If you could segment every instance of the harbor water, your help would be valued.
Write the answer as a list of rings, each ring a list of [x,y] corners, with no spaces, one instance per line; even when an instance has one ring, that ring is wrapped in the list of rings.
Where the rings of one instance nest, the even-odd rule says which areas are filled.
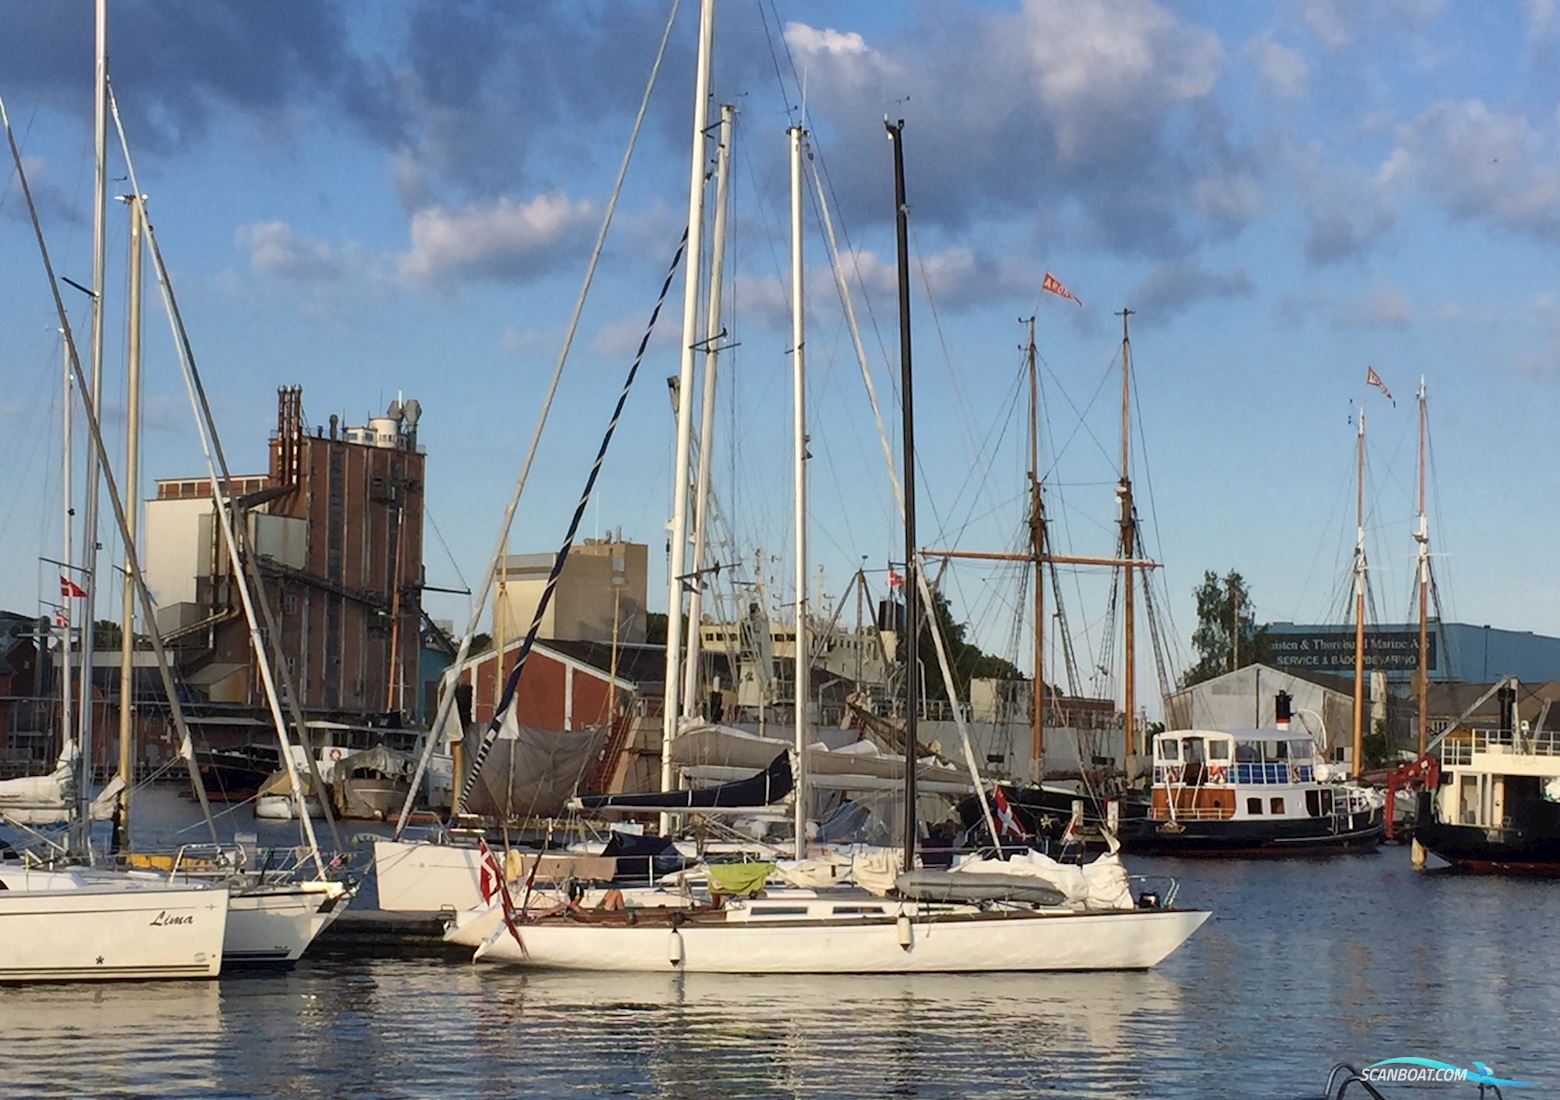
[[[1135,873],[1178,877],[1181,905],[1213,908],[1214,918],[1162,967],[1147,973],[890,977],[687,977],[540,973],[427,959],[307,958],[289,973],[229,976],[216,981],[15,987],[0,991],[0,1091],[8,1096],[108,1094],[343,1097],[623,1095],[672,1097],[833,1096],[1317,1097],[1332,1065],[1415,1055],[1461,1065],[1484,1061],[1500,1077],[1538,1083],[1526,1095],[1560,1095],[1560,1041],[1550,1017],[1560,998],[1560,964],[1548,946],[1547,923],[1560,883],[1412,872],[1406,848],[1386,847],[1376,854],[1321,861],[1131,860]],[[1470,1084],[1443,1093],[1478,1095]]]

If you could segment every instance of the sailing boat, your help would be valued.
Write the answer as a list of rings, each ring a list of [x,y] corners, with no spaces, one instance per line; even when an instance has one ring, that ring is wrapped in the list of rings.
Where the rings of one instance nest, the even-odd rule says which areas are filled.
[[[1388,777],[1389,808],[1396,790],[1416,780],[1420,784],[1413,830],[1415,866],[1423,866],[1425,850],[1464,871],[1560,877],[1560,757],[1547,703],[1530,726],[1518,714],[1520,685],[1515,677],[1502,679],[1432,740],[1428,738],[1428,607],[1433,586],[1426,500],[1428,429],[1426,386],[1422,378],[1419,389],[1419,519],[1414,535],[1417,550],[1420,653],[1416,684],[1419,700],[1419,758]],[[1470,729],[1466,719],[1485,705],[1492,693],[1499,699],[1495,729]]]
[[[96,868],[90,838],[90,813],[83,775],[73,854],[85,867],[40,886],[23,885],[20,890],[72,894],[65,906],[89,905],[97,898],[104,913],[116,912],[115,890],[125,893],[120,901],[136,912],[145,891],[153,889],[197,890],[213,897],[220,895],[224,930],[211,967],[220,967],[225,947],[228,962],[293,962],[321,929],[338,915],[353,892],[348,884],[329,881],[311,828],[305,825],[319,879],[309,883],[278,882],[253,875],[203,879],[174,868],[167,876],[145,871],[122,872]],[[153,257],[192,396],[202,392],[171,289],[136,180],[128,146],[108,82],[106,64],[106,3],[97,4],[97,196],[94,267],[101,288],[104,199],[106,180],[106,116],[112,108],[135,198],[128,204],[132,221],[131,286],[131,380],[138,378],[140,264],[143,233]],[[72,375],[81,391],[92,447],[89,468],[89,521],[101,474],[124,545],[127,575],[148,626],[156,620],[142,574],[133,523],[114,476],[97,415],[100,392],[88,389],[9,118],[0,102],[0,113],[55,301]],[[183,755],[214,843],[217,835],[194,760],[188,729],[160,636],[154,628],[148,632],[174,724],[181,737]],[[264,652],[258,648],[259,636],[237,558],[237,548],[219,478],[211,466],[213,495],[244,600],[285,757],[290,759]],[[121,723],[120,783],[126,783],[131,759],[128,723]],[[94,367],[101,361],[101,297],[94,294]],[[120,792],[117,839],[122,841],[130,790],[125,786]],[[208,429],[214,434],[208,408],[199,433],[210,464]],[[88,557],[95,546],[94,528],[87,526]],[[91,723],[82,721],[83,757]],[[139,395],[132,386],[129,407],[138,405]],[[129,638],[134,624],[127,619],[123,633]],[[171,977],[183,973],[176,964],[168,971]],[[229,906],[230,886],[239,900]],[[130,479],[136,478],[133,448]]]
[[[1134,906],[1129,887],[1113,898],[1118,907],[1093,910],[1067,905],[1064,895],[1037,877],[993,871],[994,861],[979,861],[968,871],[914,871],[917,831],[916,766],[904,767],[905,855],[892,898],[857,889],[792,891],[682,910],[567,910],[531,920],[513,910],[475,955],[532,967],[591,970],[732,973],[922,973],[946,971],[1140,969],[1153,966],[1182,944],[1207,918],[1208,912]],[[894,153],[901,338],[908,637],[919,637],[915,532],[913,387],[911,377],[907,215],[901,124],[887,126]],[[801,185],[804,130],[790,129],[792,181],[793,354],[798,396],[803,393],[804,345],[802,324]],[[916,676],[905,676],[906,745],[916,745]],[[797,548],[805,553],[805,507],[797,507]],[[796,777],[799,807],[804,805],[808,774],[804,766]],[[798,442],[804,441],[802,401],[795,408]],[[795,479],[799,497],[806,492],[804,471]],[[797,855],[804,855],[805,833],[798,828]],[[801,469],[805,454],[799,449],[794,461]]]

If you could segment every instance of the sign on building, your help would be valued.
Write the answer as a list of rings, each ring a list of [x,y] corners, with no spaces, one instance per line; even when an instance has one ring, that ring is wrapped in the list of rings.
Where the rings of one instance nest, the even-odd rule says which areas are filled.
[[[1319,670],[1347,670],[1353,668],[1355,660],[1355,635],[1352,629],[1293,634],[1288,633],[1269,635],[1270,663],[1275,666]],[[1418,635],[1416,631],[1367,631],[1365,637],[1365,664],[1368,669],[1387,671],[1412,671],[1418,667]],[[1433,671],[1437,666],[1436,634],[1432,632],[1427,636],[1428,666]]]

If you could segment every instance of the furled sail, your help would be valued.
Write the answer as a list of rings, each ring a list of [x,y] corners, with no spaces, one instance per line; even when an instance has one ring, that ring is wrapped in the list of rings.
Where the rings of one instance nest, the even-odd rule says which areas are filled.
[[[794,781],[789,750],[777,754],[766,769],[750,777],[703,788],[632,794],[613,794],[583,797],[570,802],[573,808],[603,811],[669,811],[681,809],[753,809],[775,805],[793,791]]]

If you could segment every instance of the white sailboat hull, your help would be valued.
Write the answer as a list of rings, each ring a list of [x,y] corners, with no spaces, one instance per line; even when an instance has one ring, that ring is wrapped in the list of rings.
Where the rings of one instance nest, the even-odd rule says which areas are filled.
[[[948,915],[926,920],[907,906],[908,931],[895,919],[852,922],[687,922],[676,928],[668,924],[595,924],[558,920],[518,926],[520,943],[502,927],[477,956],[535,968],[605,971],[754,974],[809,973],[934,973],[939,972],[1139,970],[1152,968],[1183,944],[1211,914],[1205,911],[1167,910]]]
[[[229,905],[228,889],[173,885],[139,887],[78,885],[48,890],[47,877],[27,872],[0,872],[0,880],[7,888],[0,892],[0,982],[205,978],[217,977],[222,964]]]
[[[346,908],[351,896],[349,888],[339,882],[305,882],[248,888],[232,894],[223,959],[226,965],[288,964],[296,961],[312,943]]]
[[[477,849],[417,842],[375,841],[374,846],[374,864],[378,887],[379,908],[386,911],[433,912],[448,908],[459,911],[480,905],[480,854]]]

